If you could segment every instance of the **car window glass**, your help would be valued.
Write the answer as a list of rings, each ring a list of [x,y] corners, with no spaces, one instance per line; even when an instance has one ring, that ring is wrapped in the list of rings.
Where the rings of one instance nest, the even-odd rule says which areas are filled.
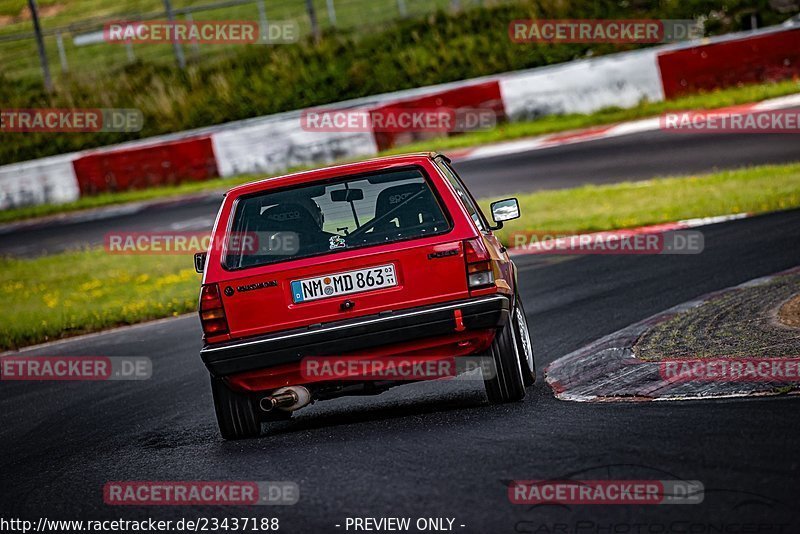
[[[237,201],[224,261],[226,268],[235,269],[355,248],[444,233],[450,229],[449,221],[426,177],[421,170],[415,168],[347,178],[323,184],[311,184],[242,198]],[[236,246],[230,236],[249,239],[248,243],[256,243],[255,247]]]
[[[455,190],[471,217],[480,231],[487,232],[487,226],[478,207],[462,183],[449,166],[438,160],[437,165],[442,171]]]

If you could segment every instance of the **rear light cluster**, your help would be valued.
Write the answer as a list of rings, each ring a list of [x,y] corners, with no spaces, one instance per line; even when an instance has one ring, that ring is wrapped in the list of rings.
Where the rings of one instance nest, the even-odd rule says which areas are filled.
[[[495,280],[489,253],[481,238],[466,240],[464,243],[467,268],[468,285],[470,289],[475,289],[490,286],[494,284]]]
[[[202,328],[206,336],[210,336],[223,335],[228,333],[228,325],[218,285],[216,284],[202,285],[200,300],[199,310]]]

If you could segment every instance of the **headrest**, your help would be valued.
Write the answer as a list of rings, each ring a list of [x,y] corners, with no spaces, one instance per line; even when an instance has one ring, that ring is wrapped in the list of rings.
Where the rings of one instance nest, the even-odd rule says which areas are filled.
[[[263,212],[260,217],[261,223],[259,226],[261,230],[283,231],[306,232],[312,232],[319,231],[320,229],[314,216],[303,206],[297,203],[287,202],[272,206]]]
[[[424,183],[411,183],[387,188],[380,192],[376,200],[376,218],[389,212],[394,209],[405,201],[427,188]],[[424,200],[430,202],[430,193],[429,191],[420,195],[408,204],[406,206],[412,205],[416,208],[419,202]]]

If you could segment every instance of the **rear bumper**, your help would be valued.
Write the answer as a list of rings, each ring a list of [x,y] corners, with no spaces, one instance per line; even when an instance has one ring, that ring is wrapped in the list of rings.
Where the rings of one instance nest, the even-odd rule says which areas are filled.
[[[319,326],[280,332],[257,337],[205,346],[201,351],[202,360],[213,376],[225,376],[298,362],[307,356],[322,356],[349,353],[371,348],[440,336],[462,331],[491,329],[505,324],[509,319],[510,302],[508,297],[502,294],[463,300],[329,323]],[[456,318],[456,311],[460,311],[461,319],[460,324]]]

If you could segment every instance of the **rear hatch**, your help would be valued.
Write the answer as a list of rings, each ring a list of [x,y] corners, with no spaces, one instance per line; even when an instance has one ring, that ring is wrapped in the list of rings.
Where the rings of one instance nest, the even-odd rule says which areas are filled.
[[[453,222],[422,168],[414,168],[355,177],[241,198],[235,202],[228,235],[255,237],[256,247],[229,246],[222,259],[229,278],[220,287],[231,337],[237,338],[421,306],[469,297],[465,267],[464,246],[453,230]]]

